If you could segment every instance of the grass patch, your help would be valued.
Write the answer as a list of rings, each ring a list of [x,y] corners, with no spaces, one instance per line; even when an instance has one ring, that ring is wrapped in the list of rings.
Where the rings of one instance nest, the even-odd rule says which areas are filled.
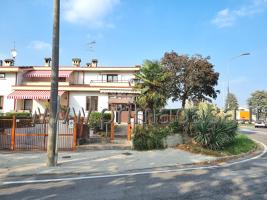
[[[235,138],[234,141],[225,146],[223,150],[217,150],[219,151],[214,150],[210,150],[202,147],[198,144],[192,141],[186,144],[181,144],[177,146],[177,148],[183,150],[188,151],[193,153],[197,153],[207,155],[219,157],[222,156],[227,156],[236,155],[249,152],[254,150],[257,148],[257,144],[252,140],[247,137],[247,136],[242,134],[238,134]]]
[[[238,135],[237,135],[233,142],[225,146],[222,152],[228,155],[236,155],[249,152],[250,151],[255,150],[257,148],[257,144],[252,140],[250,139],[245,135],[240,134]]]
[[[177,147],[177,148],[182,150],[192,152],[190,153],[202,154],[212,156],[218,157],[223,156],[225,155],[221,152],[216,151],[207,149],[202,147],[198,144],[194,143],[188,143],[186,144],[179,144]]]

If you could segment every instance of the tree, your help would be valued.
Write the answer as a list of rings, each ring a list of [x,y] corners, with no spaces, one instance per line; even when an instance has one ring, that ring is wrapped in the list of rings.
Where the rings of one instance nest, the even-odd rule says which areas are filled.
[[[263,90],[258,90],[254,92],[250,96],[247,101],[248,105],[249,106],[253,109],[258,111],[262,111],[260,113],[260,115],[266,117],[267,115],[267,91]]]
[[[211,101],[211,98],[216,98],[219,91],[214,88],[217,84],[219,76],[219,73],[215,72],[212,65],[209,61],[209,57],[205,58],[200,55],[195,55],[191,57],[184,55],[179,55],[173,51],[169,53],[167,51],[161,61],[165,68],[170,71],[172,79],[171,84],[170,91],[169,91],[173,101],[180,100],[182,101],[182,107],[185,107],[186,100],[190,100],[194,102],[198,101],[197,102],[205,100]]]
[[[52,62],[51,77],[50,110],[50,114],[48,130],[47,154],[47,166],[54,166],[57,164],[56,151],[56,142],[57,126],[57,122],[56,115],[57,117],[58,97],[58,77],[59,55],[59,28],[60,4],[60,0],[54,0],[53,26],[52,51]]]
[[[236,96],[232,93],[228,93],[226,98],[225,105],[225,109],[234,110],[238,109],[238,105],[239,107],[238,102]]]
[[[169,73],[163,69],[162,65],[157,61],[154,61],[146,60],[143,65],[138,74],[136,74],[136,78],[138,81],[135,87],[135,89],[141,90],[141,94],[137,97],[136,101],[139,106],[143,109],[149,108],[152,109],[159,109],[165,106],[168,98],[169,98],[168,93],[168,91]]]

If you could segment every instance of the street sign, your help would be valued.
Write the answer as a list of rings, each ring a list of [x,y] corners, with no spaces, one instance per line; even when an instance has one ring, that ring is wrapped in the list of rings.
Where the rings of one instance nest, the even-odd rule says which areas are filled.
[[[74,127],[74,120],[69,120],[68,128],[69,127],[71,129],[75,128]]]

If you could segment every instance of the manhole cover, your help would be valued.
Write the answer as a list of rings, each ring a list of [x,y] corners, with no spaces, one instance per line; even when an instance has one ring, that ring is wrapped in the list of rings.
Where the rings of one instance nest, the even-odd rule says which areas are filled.
[[[66,159],[71,158],[71,156],[62,156],[62,159]]]
[[[129,152],[124,152],[126,153],[122,153],[122,154],[128,156],[133,154]]]

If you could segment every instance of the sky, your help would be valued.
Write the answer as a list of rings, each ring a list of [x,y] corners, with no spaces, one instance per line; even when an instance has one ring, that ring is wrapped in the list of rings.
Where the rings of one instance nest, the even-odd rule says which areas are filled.
[[[134,0],[61,0],[60,39],[60,66],[71,66],[71,58],[80,57],[83,66],[93,58],[97,58],[100,66],[129,66],[142,65],[145,59],[160,60],[166,52],[175,51],[179,54],[210,56],[215,70],[220,73],[219,81],[216,88],[221,91],[214,103],[221,107],[223,106],[226,93],[227,83],[229,79],[230,91],[236,95],[240,106],[246,106],[247,99],[254,90],[266,90],[267,84],[267,0]],[[18,53],[16,60],[16,66],[40,66],[44,64],[43,57],[51,57],[53,0],[1,0],[1,7],[0,28],[1,32],[0,43],[0,60],[10,58],[10,50],[15,46]],[[251,54],[246,56],[238,56],[247,52]],[[168,106],[172,107],[178,105],[176,103]]]

